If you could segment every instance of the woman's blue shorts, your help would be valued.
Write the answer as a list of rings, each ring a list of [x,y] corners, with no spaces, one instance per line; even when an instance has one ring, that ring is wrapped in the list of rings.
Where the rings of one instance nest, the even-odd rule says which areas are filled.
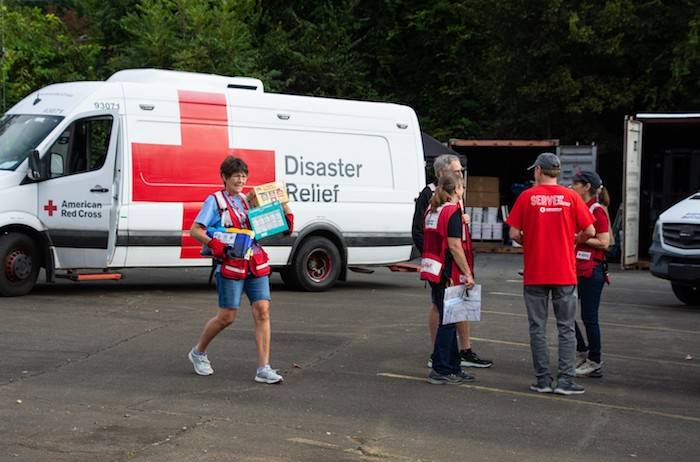
[[[242,295],[244,291],[251,305],[257,301],[262,300],[271,300],[270,294],[269,277],[265,276],[256,278],[250,275],[245,279],[238,280],[228,279],[221,276],[220,272],[216,271],[216,283],[219,307],[227,309],[238,309],[240,306]]]

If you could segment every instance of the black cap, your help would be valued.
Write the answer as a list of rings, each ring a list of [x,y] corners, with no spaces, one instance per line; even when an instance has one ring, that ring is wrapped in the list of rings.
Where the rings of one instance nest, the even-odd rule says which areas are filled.
[[[559,157],[554,154],[549,152],[545,152],[540,154],[537,158],[534,164],[530,166],[527,170],[531,170],[537,166],[542,167],[540,168],[550,170],[553,169],[557,169],[561,167],[561,163]]]
[[[602,180],[599,175],[595,172],[591,171],[578,171],[574,176],[572,181],[586,184],[590,184],[592,190],[597,191],[602,185]]]

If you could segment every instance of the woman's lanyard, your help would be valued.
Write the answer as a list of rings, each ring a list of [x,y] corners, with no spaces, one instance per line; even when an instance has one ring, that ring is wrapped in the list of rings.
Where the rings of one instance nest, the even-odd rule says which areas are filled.
[[[224,196],[227,202],[237,217],[242,227],[249,228],[248,220],[246,211],[240,207],[235,200],[231,197],[227,191],[224,191]]]

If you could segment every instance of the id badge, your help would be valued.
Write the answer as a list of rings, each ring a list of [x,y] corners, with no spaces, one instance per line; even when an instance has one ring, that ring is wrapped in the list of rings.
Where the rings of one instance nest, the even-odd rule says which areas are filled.
[[[439,213],[429,213],[426,219],[425,226],[426,228],[435,229],[437,228]]]
[[[577,251],[576,255],[576,259],[580,260],[584,260],[586,261],[591,260],[592,254],[592,252],[582,251]]]

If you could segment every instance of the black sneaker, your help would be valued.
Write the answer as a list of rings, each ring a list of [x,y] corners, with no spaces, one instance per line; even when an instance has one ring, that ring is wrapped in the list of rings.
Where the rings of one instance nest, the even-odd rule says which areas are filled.
[[[584,387],[580,385],[573,382],[568,383],[564,382],[565,383],[558,383],[554,391],[555,394],[566,395],[578,395],[584,393]]]
[[[446,384],[459,384],[464,382],[466,380],[461,376],[456,374],[442,375],[438,373],[433,370],[432,369],[428,376],[427,381],[431,384],[439,385]]]
[[[461,360],[461,366],[464,367],[487,368],[491,367],[494,363],[490,360],[480,358],[477,354],[471,350],[463,350],[460,352]]]

